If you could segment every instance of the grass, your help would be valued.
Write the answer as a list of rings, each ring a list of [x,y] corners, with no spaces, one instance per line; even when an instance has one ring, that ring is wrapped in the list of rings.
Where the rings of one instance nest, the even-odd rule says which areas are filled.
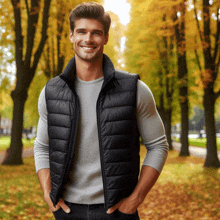
[[[10,136],[0,136],[0,151],[5,151],[10,145]],[[25,148],[29,148],[33,147],[34,143],[34,139],[28,140],[25,138],[22,139],[24,149]]]
[[[49,211],[47,206],[44,202],[42,198],[43,198],[39,183],[38,182],[36,173],[34,167],[34,161],[32,156],[28,158],[24,159],[24,165],[16,166],[1,166],[0,171],[1,179],[0,186],[1,190],[0,197],[0,219],[7,220],[13,220],[30,219],[34,220],[41,219],[53,219],[52,215]]]
[[[200,219],[215,220],[220,219],[220,177],[220,169],[205,168],[203,167],[204,159],[196,158],[191,156],[189,157],[178,157],[178,152],[170,151],[165,165],[163,171],[154,187],[147,196],[144,203],[139,208],[139,212],[143,220],[164,220],[168,219],[189,220],[202,220]]]
[[[172,219],[185,220],[199,220],[203,219],[214,220],[220,219],[220,199],[220,170],[203,168],[204,160],[199,158],[191,157],[178,157],[178,153],[172,150],[169,155],[162,173],[159,179],[146,198],[144,203],[139,208],[139,213],[141,217],[141,220],[168,220]],[[0,165],[0,173],[1,177],[0,186],[0,219],[5,220],[21,220],[25,219],[34,220],[52,220],[53,216],[44,202],[43,197],[37,178],[34,167],[34,161],[33,157],[24,159],[24,165],[18,166],[4,166]],[[144,146],[141,150],[141,162],[143,162],[145,154]]]
[[[199,138],[197,139],[189,138],[189,145],[199,147],[206,148],[206,138],[199,139]],[[215,139],[217,140],[217,149],[220,150],[220,138]],[[180,142],[180,139],[178,138],[174,138],[174,141],[179,142]]]

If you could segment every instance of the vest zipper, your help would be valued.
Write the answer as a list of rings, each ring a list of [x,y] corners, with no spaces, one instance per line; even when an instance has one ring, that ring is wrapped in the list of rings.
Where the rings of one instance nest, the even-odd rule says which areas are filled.
[[[75,152],[75,143],[78,129],[79,119],[79,100],[77,95],[75,92],[76,102],[76,118],[75,123],[72,123],[71,130],[69,146],[69,149],[73,149],[72,150],[69,154],[69,155],[66,166],[64,176],[63,174],[62,183],[63,185],[63,181],[66,175],[70,175],[69,174],[70,167],[73,162],[74,157],[73,156],[73,152]]]
[[[79,118],[79,111],[80,113],[79,104],[79,100],[77,95],[75,92],[76,100],[76,119],[74,125],[72,125],[71,135],[70,140],[69,149],[73,149],[72,150],[69,155],[69,164],[67,164],[67,169],[64,170],[66,170],[65,175],[67,174],[67,171],[71,170],[69,169],[71,165],[73,162],[73,152],[75,152],[75,146],[76,138],[78,130]],[[72,159],[71,157],[72,155]]]
[[[104,82],[98,97],[96,106],[97,120],[98,135],[99,143],[100,156],[101,168],[103,184],[104,196],[104,206],[106,210],[106,212],[109,207],[108,206],[108,202],[107,191],[106,182],[106,178],[104,169],[103,152],[102,144],[101,139],[100,122],[100,101],[102,94],[103,89],[105,88],[107,84],[111,81],[113,77],[112,77],[105,81],[104,79]]]
[[[97,109],[97,122],[98,132],[99,146],[100,154],[101,168],[103,184],[104,196],[104,206],[106,209],[106,211],[108,207],[106,206],[107,204],[107,192],[106,183],[104,167],[103,155],[103,151],[102,146],[101,139],[100,122],[100,101],[99,101],[101,96],[101,92],[100,92],[97,102],[96,111]]]

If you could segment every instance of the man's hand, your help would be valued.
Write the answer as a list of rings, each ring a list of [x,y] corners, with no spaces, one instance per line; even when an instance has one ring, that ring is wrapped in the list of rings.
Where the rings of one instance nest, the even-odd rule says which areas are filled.
[[[54,207],[49,194],[51,190],[51,186],[50,171],[49,169],[42,169],[37,172],[39,181],[44,195],[44,200],[48,205],[51,211],[56,211],[61,207],[65,213],[70,213],[71,209],[65,204],[63,199],[60,199],[56,207]]]
[[[44,194],[44,200],[48,205],[51,211],[54,212],[61,208],[62,208],[64,212],[69,213],[70,213],[71,210],[70,209],[65,203],[63,199],[60,199],[56,206],[57,207],[54,207],[49,195],[50,194],[46,194],[45,196]]]
[[[143,201],[137,198],[135,198],[131,196],[129,196],[112,207],[108,209],[107,214],[111,214],[112,213],[116,210],[118,209],[121,212],[127,214],[131,214],[135,213],[138,207],[142,202]]]
[[[112,207],[108,209],[107,213],[110,214],[114,212],[117,208],[121,213],[131,214],[135,213],[138,207],[144,200],[147,194],[153,186],[158,178],[160,173],[155,169],[151,167],[147,166],[142,166],[142,168],[140,176],[138,183],[133,192],[131,195]]]

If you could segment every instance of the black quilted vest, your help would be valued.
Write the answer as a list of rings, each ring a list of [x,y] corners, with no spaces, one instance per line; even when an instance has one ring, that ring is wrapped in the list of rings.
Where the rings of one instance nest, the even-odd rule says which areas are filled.
[[[136,112],[136,107],[137,85],[138,75],[126,73],[121,71],[115,71],[113,65],[108,57],[105,54],[103,59],[104,81],[97,102],[97,119],[100,153],[104,192],[105,204],[106,210],[124,198],[129,196],[132,192],[137,184],[139,172],[139,133],[137,125]],[[63,192],[65,184],[69,181],[69,174],[74,157],[75,144],[80,110],[79,99],[74,88],[74,80],[76,75],[75,64],[75,57],[69,63],[61,75],[50,80],[46,86],[46,99],[48,115],[49,150],[50,160],[51,186],[50,196],[55,206]]]

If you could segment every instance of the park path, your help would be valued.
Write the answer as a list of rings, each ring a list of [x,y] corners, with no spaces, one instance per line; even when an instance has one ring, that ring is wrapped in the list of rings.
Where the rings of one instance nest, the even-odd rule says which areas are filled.
[[[206,158],[207,149],[205,148],[190,146],[189,145],[189,149],[190,155],[204,159]],[[177,142],[173,142],[173,146],[174,150],[179,151],[180,151],[181,145],[181,144]],[[218,156],[220,160],[220,151],[218,151]]]
[[[206,155],[206,150],[207,152],[206,148],[195,147],[193,146],[189,146],[190,155],[204,159],[205,159]],[[23,152],[22,157],[24,158],[28,157],[33,156],[33,148],[26,148],[28,149],[24,149]],[[181,144],[176,142],[173,142],[173,146],[174,150],[179,151],[180,151]],[[1,164],[4,158],[5,152],[0,152],[0,164]],[[220,160],[220,151],[218,151],[218,156]]]

